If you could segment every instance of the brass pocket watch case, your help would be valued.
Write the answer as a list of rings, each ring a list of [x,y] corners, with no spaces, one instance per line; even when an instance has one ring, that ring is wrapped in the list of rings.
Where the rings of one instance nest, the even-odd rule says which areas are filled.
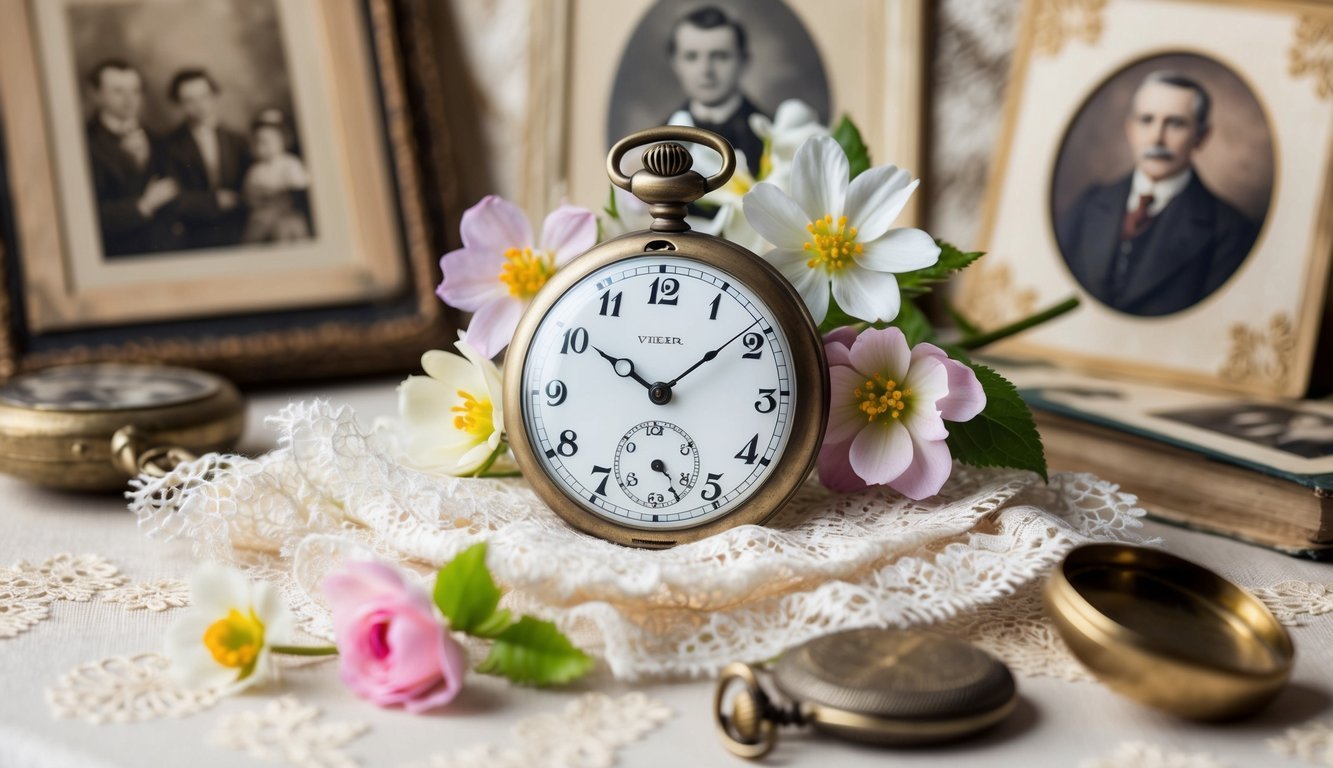
[[[999,724],[1014,710],[1018,698],[1014,677],[1002,662],[960,639],[922,631],[867,628],[839,632],[814,639],[785,652],[771,668],[771,681],[786,703],[781,703],[762,688],[758,671],[745,664],[731,664],[722,671],[714,696],[714,717],[724,746],[735,755],[752,759],[764,756],[775,746],[779,726],[806,725],[843,739],[885,746],[912,746],[957,740]]]
[[[189,369],[156,365],[92,364],[55,367],[14,377],[0,387],[0,471],[37,484],[69,490],[98,491],[124,488],[127,479],[141,472],[160,473],[197,453],[230,448],[240,436],[244,423],[244,402],[233,384],[215,375]]]

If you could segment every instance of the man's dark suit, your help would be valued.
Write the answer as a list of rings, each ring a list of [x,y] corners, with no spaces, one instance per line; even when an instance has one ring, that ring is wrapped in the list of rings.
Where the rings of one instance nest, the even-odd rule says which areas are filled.
[[[91,169],[98,210],[104,255],[110,257],[133,255],[174,249],[180,246],[179,233],[173,230],[172,204],[163,205],[150,219],[144,216],[137,205],[151,178],[167,175],[161,145],[149,135],[150,153],[147,163],[141,167],[121,145],[121,138],[106,127],[100,117],[94,115],[86,125]]]
[[[202,153],[187,123],[182,123],[169,137],[167,143],[168,168],[181,189],[176,210],[180,221],[185,225],[185,248],[214,248],[235,245],[240,242],[247,218],[246,208],[239,200],[236,207],[224,212],[218,204],[216,192],[222,188],[238,194],[250,162],[248,141],[239,134],[220,126],[216,129],[218,136],[218,164],[216,184],[210,182]]]
[[[731,143],[735,149],[744,152],[747,165],[752,175],[758,175],[760,161],[763,150],[763,140],[754,133],[749,123],[750,117],[755,114],[763,114],[748,98],[742,97],[741,104],[728,119],[720,123],[709,123],[691,115],[695,126],[716,133]],[[681,106],[680,111],[689,112],[689,103]]]
[[[1209,191],[1195,173],[1185,188],[1151,219],[1141,235],[1122,242],[1122,228],[1130,195],[1132,175],[1110,185],[1090,187],[1057,222],[1056,233],[1062,255],[1077,280],[1098,302],[1134,316],[1160,316],[1184,310],[1211,294],[1227,280],[1245,260],[1257,235],[1257,227],[1248,218]]]

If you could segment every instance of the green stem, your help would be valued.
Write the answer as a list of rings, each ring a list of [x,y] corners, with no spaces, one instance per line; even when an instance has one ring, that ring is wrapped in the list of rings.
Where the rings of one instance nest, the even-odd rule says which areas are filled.
[[[489,455],[483,464],[471,476],[476,478],[485,477],[486,473],[497,460],[508,448],[507,443],[501,440],[494,451]]]
[[[274,645],[270,647],[270,651],[277,654],[314,657],[317,656],[330,656],[338,654],[338,649],[334,646],[290,646]]]
[[[522,473],[517,470],[511,470],[507,471],[503,471],[489,472],[479,476],[483,478],[511,478],[522,477]]]
[[[955,346],[968,350],[975,350],[1022,332],[1067,313],[1079,306],[1079,298],[1071,297],[1065,301],[1003,327],[975,336],[963,339]]]

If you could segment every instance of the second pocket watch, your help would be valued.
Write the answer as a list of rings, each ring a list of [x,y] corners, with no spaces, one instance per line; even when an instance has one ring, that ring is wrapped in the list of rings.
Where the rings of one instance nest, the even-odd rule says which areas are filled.
[[[689,127],[666,127],[636,133],[615,144],[607,162],[611,180],[646,203],[654,220],[649,230],[631,233],[598,245],[559,271],[534,298],[512,340],[503,388],[509,440],[519,466],[540,497],[574,528],[626,545],[660,548],[698,539],[736,525],[767,521],[796,491],[812,469],[827,420],[827,368],[818,330],[798,293],[778,271],[752,252],[722,239],[688,230],[686,206],[728,181],[737,161],[730,145],[716,134]],[[723,168],[709,179],[690,169],[691,153],[671,140],[703,143],[723,156]],[[641,170],[628,177],[619,168],[628,150],[648,144]]]

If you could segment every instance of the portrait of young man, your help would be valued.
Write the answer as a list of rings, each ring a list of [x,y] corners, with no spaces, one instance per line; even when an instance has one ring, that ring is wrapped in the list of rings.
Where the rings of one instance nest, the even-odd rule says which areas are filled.
[[[1088,185],[1055,220],[1056,238],[1063,258],[1078,282],[1099,302],[1118,311],[1137,316],[1161,316],[1183,311],[1209,296],[1231,277],[1245,260],[1254,243],[1260,226],[1206,185],[1194,165],[1198,154],[1208,141],[1217,120],[1226,117],[1213,114],[1213,97],[1198,79],[1162,68],[1148,73],[1135,88],[1123,132],[1135,164],[1114,182]]]
[[[677,20],[671,32],[667,53],[674,73],[688,100],[665,120],[665,124],[695,126],[719,134],[744,154],[751,173],[757,175],[764,144],[750,126],[750,116],[762,113],[739,86],[750,60],[745,27],[716,6],[705,6],[688,13]]]

